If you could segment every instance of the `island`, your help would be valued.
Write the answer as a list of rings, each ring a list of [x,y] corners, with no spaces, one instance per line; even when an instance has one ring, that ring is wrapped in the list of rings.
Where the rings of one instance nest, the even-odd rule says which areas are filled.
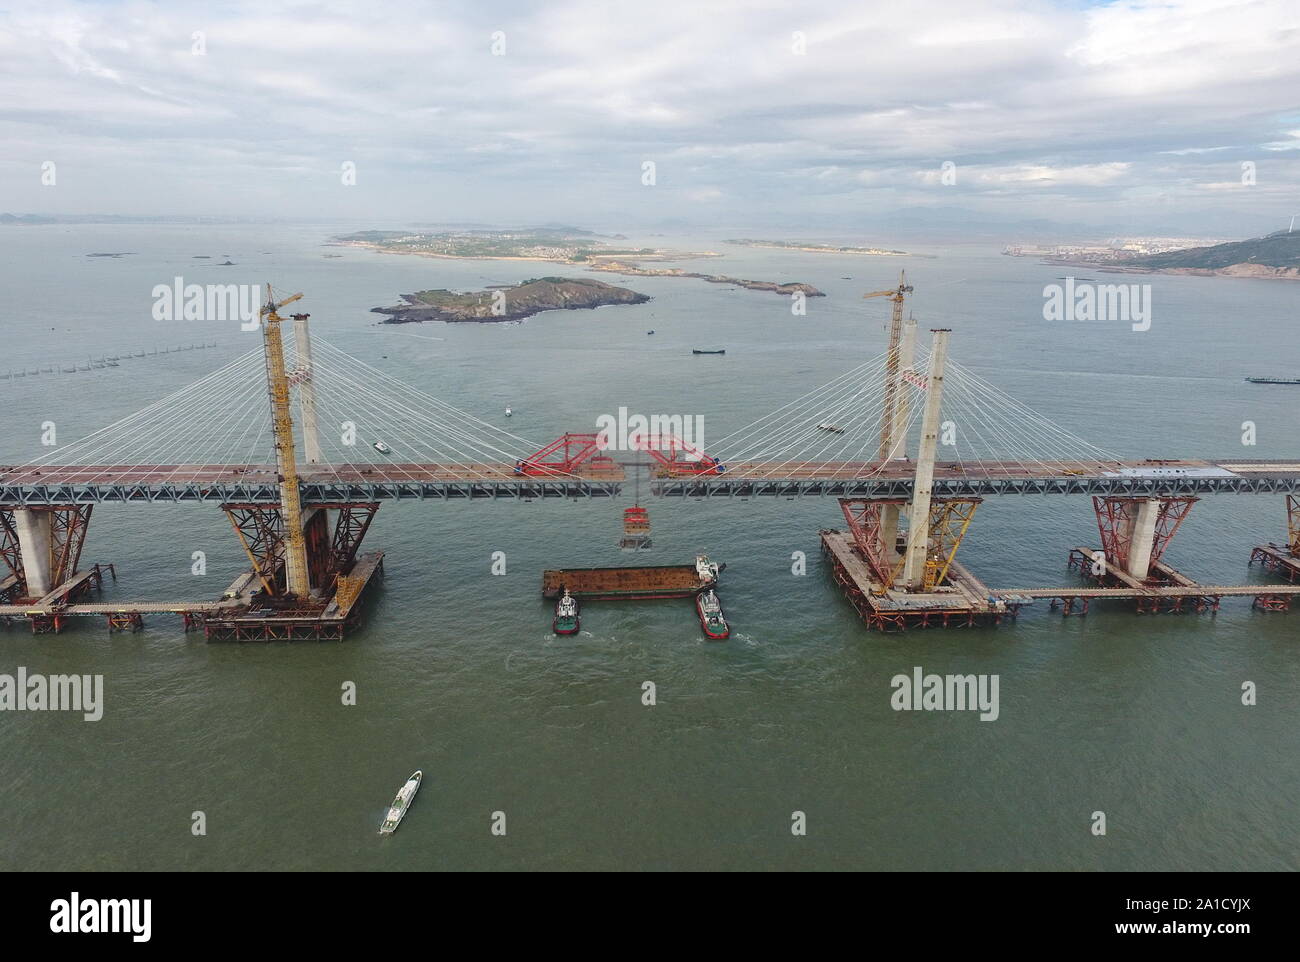
[[[747,239],[730,239],[723,242],[737,246],[794,250],[803,252],[834,253],[879,256],[907,256],[908,252],[899,250],[871,247],[840,246],[814,242]]]
[[[1151,253],[1139,253],[1124,249],[1091,252],[1085,257],[1067,255],[1046,258],[1044,262],[1057,265],[1088,266],[1107,273],[1152,273],[1212,276],[1300,279],[1300,232],[1280,231],[1259,238]]]
[[[787,296],[799,291],[808,297],[820,297],[825,296],[824,292],[807,283],[799,282],[778,283],[774,282],[747,280],[724,275],[714,275],[696,272],[688,272],[678,268],[643,268],[637,264],[615,260],[594,260],[590,266],[591,270],[611,272],[632,276],[663,277],[683,277],[700,279],[710,283],[732,285],[751,290],[772,292]]]
[[[404,305],[372,308],[372,312],[386,315],[385,325],[430,321],[459,322],[492,322],[515,321],[546,311],[557,310],[590,309],[612,304],[638,304],[651,300],[647,295],[588,278],[568,278],[552,276],[526,280],[516,285],[498,287],[476,292],[454,292],[443,288],[401,295]]]

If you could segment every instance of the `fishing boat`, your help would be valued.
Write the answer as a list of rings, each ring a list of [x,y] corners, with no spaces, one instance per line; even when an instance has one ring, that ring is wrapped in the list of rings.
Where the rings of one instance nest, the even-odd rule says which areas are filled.
[[[710,588],[697,594],[696,601],[697,611],[703,631],[710,640],[724,640],[728,638],[730,633],[730,628],[724,617],[720,603],[714,590]]]
[[[692,353],[695,355],[725,355],[725,349],[713,350],[709,350],[693,349]]]
[[[506,407],[504,412],[506,417],[512,417],[512,411],[510,407]]]
[[[553,632],[558,635],[572,635],[578,633],[580,626],[579,609],[577,600],[570,594],[566,588],[561,598],[557,601],[553,623]]]
[[[379,830],[380,834],[387,835],[392,834],[401,822],[407,812],[422,781],[422,771],[416,770],[408,779],[397,794]]]
[[[840,434],[844,433],[844,428],[831,423],[824,422],[817,425],[818,429],[834,433]]]
[[[391,449],[384,441],[375,441],[373,447],[382,454],[387,454],[391,453]]]
[[[1246,377],[1245,380],[1250,383],[1267,384],[1292,384],[1290,385],[1300,384],[1300,378],[1272,378]]]

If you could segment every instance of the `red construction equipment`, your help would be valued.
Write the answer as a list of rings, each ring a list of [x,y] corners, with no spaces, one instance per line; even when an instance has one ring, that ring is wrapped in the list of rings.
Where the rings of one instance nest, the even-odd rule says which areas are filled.
[[[645,451],[674,475],[689,474],[718,475],[726,469],[718,460],[674,435],[635,434],[628,439],[629,445],[638,450]]]
[[[515,473],[519,475],[532,476],[560,474],[573,474],[579,466],[593,457],[598,450],[598,433],[585,434],[567,433],[530,457],[516,462]]]

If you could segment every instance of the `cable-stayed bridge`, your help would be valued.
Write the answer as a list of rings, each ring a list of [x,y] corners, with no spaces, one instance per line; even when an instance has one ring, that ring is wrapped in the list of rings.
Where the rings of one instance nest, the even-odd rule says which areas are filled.
[[[570,451],[540,457],[548,446],[503,430],[365,363],[316,336],[310,370],[317,428],[310,443],[295,424],[300,455],[313,443],[317,450],[297,463],[305,501],[589,497],[616,496],[627,476],[618,451],[602,450],[595,433],[572,434]],[[0,466],[0,503],[27,506],[113,502],[186,501],[279,503],[280,492],[263,351],[259,348],[128,417],[21,466]],[[1277,494],[1300,491],[1300,460],[1128,459],[1076,437],[949,358],[946,365],[940,438],[934,469],[934,491],[954,495],[1051,493],[1096,495]],[[888,361],[884,353],[709,445],[703,453],[667,434],[645,434],[639,447],[662,455],[651,472],[654,493],[664,496],[862,496],[911,494],[916,467],[909,444],[923,408],[913,403],[896,448],[878,457],[884,402],[881,387]],[[923,398],[925,378],[909,368],[900,378],[904,390]],[[309,374],[289,353],[289,381],[298,391]]]
[[[1300,571],[1300,460],[1131,459],[1115,454],[1070,433],[947,356],[949,331],[934,329],[928,352],[919,349],[915,322],[901,318],[905,281],[899,280],[888,350],[701,449],[659,423],[617,440],[602,433],[569,433],[545,445],[516,435],[401,381],[309,333],[308,314],[292,314],[293,338],[282,338],[279,309],[302,295],[277,301],[269,286],[262,314],[263,345],[166,398],[24,465],[0,466],[0,561],[0,615],[25,614],[38,630],[51,630],[102,577],[81,569],[78,560],[95,503],[215,502],[225,511],[253,567],[220,601],[173,608],[222,637],[335,637],[354,617],[358,598],[382,567],[382,555],[358,553],[371,519],[383,501],[610,497],[620,493],[632,464],[650,466],[650,490],[660,497],[837,497],[850,530],[822,533],[837,576],[869,622],[891,605],[906,613],[877,627],[909,627],[916,611],[951,611],[955,591],[971,624],[1008,606],[955,562],[956,551],[979,502],[989,495],[1049,493],[1093,495],[1106,567],[1095,590],[1141,595],[1164,587],[1172,598],[1199,598],[1196,581],[1161,567],[1163,551],[1199,494],[1287,494],[1288,544],[1254,560],[1293,579]],[[625,450],[652,460],[621,462]],[[84,604],[82,613],[109,613]]]

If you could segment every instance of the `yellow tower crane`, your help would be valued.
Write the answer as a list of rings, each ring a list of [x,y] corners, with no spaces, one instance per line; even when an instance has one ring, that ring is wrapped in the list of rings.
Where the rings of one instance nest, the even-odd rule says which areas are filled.
[[[913,286],[906,284],[905,271],[900,271],[900,282],[896,289],[871,292],[863,295],[864,299],[886,296],[893,304],[888,351],[886,361],[884,404],[882,413],[881,436],[878,458],[883,461],[888,459],[891,451],[898,439],[894,437],[896,429],[896,409],[898,401],[900,362],[900,346],[903,330],[902,315],[905,295],[913,292]]]
[[[289,384],[286,372],[278,309],[302,298],[303,293],[296,293],[277,302],[269,282],[266,286],[266,302],[259,312],[263,333],[267,381],[272,410],[284,536],[286,575],[286,594],[300,598],[308,598],[311,588],[307,559],[290,403]]]

